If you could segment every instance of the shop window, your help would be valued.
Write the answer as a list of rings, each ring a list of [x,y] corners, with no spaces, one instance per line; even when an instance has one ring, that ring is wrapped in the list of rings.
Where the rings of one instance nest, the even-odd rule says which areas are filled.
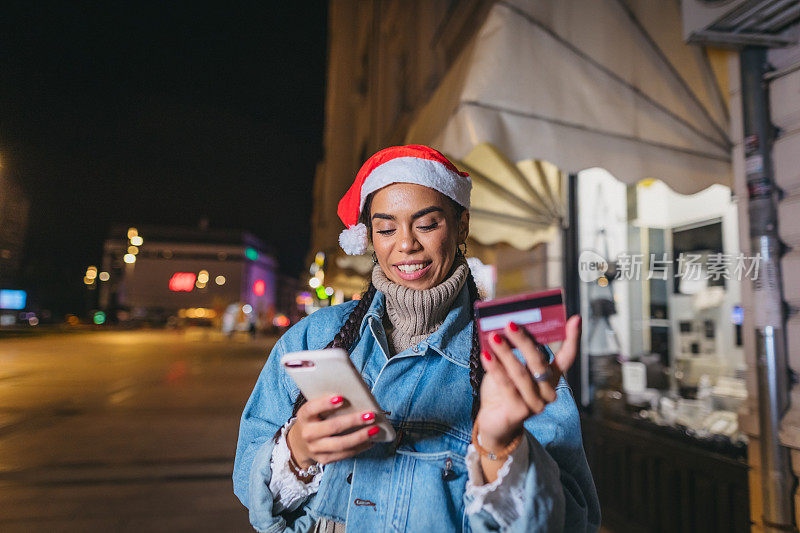
[[[742,256],[738,248],[737,208],[728,188],[717,184],[693,195],[681,195],[655,179],[628,186],[599,168],[581,172],[578,179],[579,257],[591,251],[607,260],[607,270],[581,279],[581,312],[585,318],[582,351],[582,404],[593,411],[618,414],[677,431],[696,439],[721,439],[733,446],[743,445],[744,438],[736,424],[736,411],[746,398],[741,330],[741,283],[753,273],[752,264],[759,259]]]

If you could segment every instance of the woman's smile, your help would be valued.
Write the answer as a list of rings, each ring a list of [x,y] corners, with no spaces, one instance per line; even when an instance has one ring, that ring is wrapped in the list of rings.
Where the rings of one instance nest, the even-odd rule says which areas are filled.
[[[416,280],[421,278],[429,272],[433,261],[407,261],[393,265],[398,272],[397,273],[400,277],[406,280]]]

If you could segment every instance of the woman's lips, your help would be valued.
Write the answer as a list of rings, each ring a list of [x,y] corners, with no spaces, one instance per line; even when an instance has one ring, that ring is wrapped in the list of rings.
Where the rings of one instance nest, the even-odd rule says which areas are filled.
[[[394,265],[393,267],[398,276],[405,280],[415,280],[420,278],[426,274],[430,268],[432,264],[432,262],[426,265],[425,267],[415,271],[406,273],[399,269],[398,265]]]

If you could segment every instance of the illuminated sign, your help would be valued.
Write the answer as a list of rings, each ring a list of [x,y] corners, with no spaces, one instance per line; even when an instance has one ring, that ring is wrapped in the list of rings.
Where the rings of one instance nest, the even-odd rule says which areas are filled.
[[[27,297],[26,291],[22,290],[16,290],[0,289],[0,309],[21,310],[25,308]]]
[[[254,282],[253,287],[253,291],[256,296],[263,296],[265,293],[266,288],[266,284],[264,280],[260,279],[259,279]]]
[[[183,291],[188,292],[193,290],[195,286],[196,276],[194,273],[174,273],[169,282],[169,289],[172,291]]]
[[[740,306],[734,306],[732,310],[732,314],[731,318],[734,325],[742,325],[744,316],[743,308]]]

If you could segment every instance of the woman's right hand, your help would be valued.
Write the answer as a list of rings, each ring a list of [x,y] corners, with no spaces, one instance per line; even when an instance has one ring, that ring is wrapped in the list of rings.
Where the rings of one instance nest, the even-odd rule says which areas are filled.
[[[371,412],[357,413],[338,416],[334,412],[343,406],[346,400],[340,396],[320,398],[306,402],[298,411],[295,422],[291,427],[287,435],[287,442],[293,459],[304,469],[316,463],[323,465],[354,456],[369,448],[374,444],[370,438],[379,433],[379,428],[373,425],[375,421],[375,414]],[[338,435],[353,428],[361,428],[345,435]]]

